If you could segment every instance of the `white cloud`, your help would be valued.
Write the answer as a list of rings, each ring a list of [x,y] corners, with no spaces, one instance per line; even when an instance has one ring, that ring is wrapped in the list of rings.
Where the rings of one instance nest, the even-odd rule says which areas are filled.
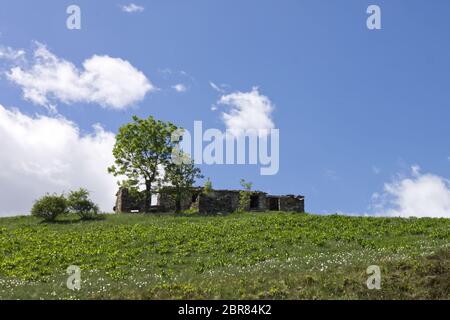
[[[414,165],[412,166],[411,167],[412,175],[414,176],[418,176],[420,175],[420,171],[421,169],[419,165]]]
[[[10,47],[6,47],[0,46],[0,59],[13,60],[19,60],[23,59],[25,55],[25,51],[23,50],[16,50]]]
[[[52,53],[43,45],[38,43],[34,55],[34,64],[29,68],[14,67],[7,74],[8,78],[15,83],[22,87],[24,98],[36,104],[51,108],[57,100],[67,104],[76,103],[96,103],[106,108],[117,109],[124,109],[144,99],[147,92],[156,90],[143,73],[131,65],[128,61],[113,57],[95,55],[83,62],[83,70],[79,70],[74,64],[66,60],[59,58]]]
[[[258,130],[260,135],[266,135],[270,130],[274,128],[274,124],[271,117],[274,107],[268,97],[260,94],[258,88],[254,87],[251,92],[236,92],[222,96],[218,102],[218,104],[228,106],[230,107],[229,112],[222,113],[222,117],[227,129],[232,134],[235,136],[239,136],[248,130]]]
[[[122,11],[129,13],[133,13],[142,12],[146,9],[143,6],[137,5],[133,3],[126,5],[124,5],[121,7]]]
[[[399,177],[392,182],[384,185],[383,193],[375,193],[372,197],[374,201],[374,206],[377,215],[381,215],[407,217],[415,216],[416,217],[443,217],[450,218],[450,180],[433,174],[422,174],[418,165],[411,168],[412,174],[408,177]]]
[[[373,165],[372,170],[375,175],[379,175],[381,173],[381,169],[379,167],[375,166],[374,167]]]
[[[181,84],[177,84],[171,87],[175,90],[175,91],[180,93],[188,91],[187,90],[187,89],[186,85],[179,83]]]
[[[17,110],[9,110],[0,105],[0,138],[2,149],[0,153],[0,215],[28,214],[34,200],[46,193],[61,192],[84,187],[91,191],[93,199],[100,205],[102,210],[106,212],[112,212],[117,188],[114,177],[107,173],[107,169],[114,161],[112,150],[115,140],[114,134],[106,131],[99,125],[94,126],[94,134],[81,134],[79,128],[73,123],[61,117],[48,117],[44,116],[30,117]]]
[[[225,91],[222,87],[223,86],[216,85],[214,82],[210,81],[209,83],[212,88],[216,91],[222,93],[226,92]]]

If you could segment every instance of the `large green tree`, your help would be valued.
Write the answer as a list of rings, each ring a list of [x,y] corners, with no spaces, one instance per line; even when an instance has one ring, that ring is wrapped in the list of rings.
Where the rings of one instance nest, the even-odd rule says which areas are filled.
[[[196,179],[203,178],[200,168],[195,167],[194,162],[187,154],[179,150],[176,156],[176,161],[172,161],[166,168],[165,173],[165,178],[167,182],[169,182],[173,189],[176,207],[176,212],[181,212],[181,202],[183,195],[193,186],[196,181]]]
[[[144,210],[148,213],[151,205],[152,189],[155,185],[160,185],[162,181],[161,169],[167,167],[170,163],[170,159],[175,146],[179,143],[172,138],[178,129],[173,123],[156,120],[152,117],[144,119],[134,116],[132,122],[121,127],[116,137],[116,142],[113,149],[113,154],[115,158],[115,164],[107,170],[115,176],[126,176],[128,179],[127,184],[136,185],[143,184],[145,187],[145,205]]]

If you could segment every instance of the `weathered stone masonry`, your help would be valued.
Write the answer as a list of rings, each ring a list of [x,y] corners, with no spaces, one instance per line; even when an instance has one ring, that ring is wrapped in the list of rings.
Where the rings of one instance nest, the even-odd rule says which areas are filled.
[[[181,210],[198,209],[199,213],[206,214],[230,213],[236,211],[239,206],[240,190],[213,190],[205,194],[202,188],[192,188],[183,194],[181,202]],[[282,196],[268,195],[267,193],[258,191],[252,191],[248,211],[276,211],[299,212],[304,212],[304,197],[299,195],[286,195]],[[143,212],[144,204],[143,197],[135,194],[131,194],[126,188],[120,188],[117,194],[116,205],[114,209],[116,213],[122,213]],[[158,194],[157,206],[152,206],[152,212],[174,212],[176,207],[173,189],[169,187],[161,190]]]

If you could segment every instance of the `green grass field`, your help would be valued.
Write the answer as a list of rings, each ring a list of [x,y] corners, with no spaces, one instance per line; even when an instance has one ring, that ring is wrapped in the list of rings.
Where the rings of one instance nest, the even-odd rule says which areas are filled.
[[[329,216],[283,213],[247,213],[218,217],[180,216],[106,215],[102,220],[82,222],[73,217],[65,217],[55,223],[43,223],[33,217],[0,218],[0,299],[290,299],[450,299],[450,219],[414,219]],[[81,267],[81,290],[73,291],[66,288],[67,277],[66,270],[71,264]],[[381,269],[381,290],[368,290],[366,268],[371,265],[378,265]]]

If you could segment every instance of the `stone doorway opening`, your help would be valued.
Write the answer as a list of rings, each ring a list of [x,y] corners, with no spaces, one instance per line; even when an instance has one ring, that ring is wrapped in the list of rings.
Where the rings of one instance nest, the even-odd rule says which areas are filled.
[[[250,210],[255,210],[259,208],[259,195],[251,195],[250,200]]]
[[[273,197],[271,198],[269,198],[269,210],[272,211],[280,211],[279,198]]]

